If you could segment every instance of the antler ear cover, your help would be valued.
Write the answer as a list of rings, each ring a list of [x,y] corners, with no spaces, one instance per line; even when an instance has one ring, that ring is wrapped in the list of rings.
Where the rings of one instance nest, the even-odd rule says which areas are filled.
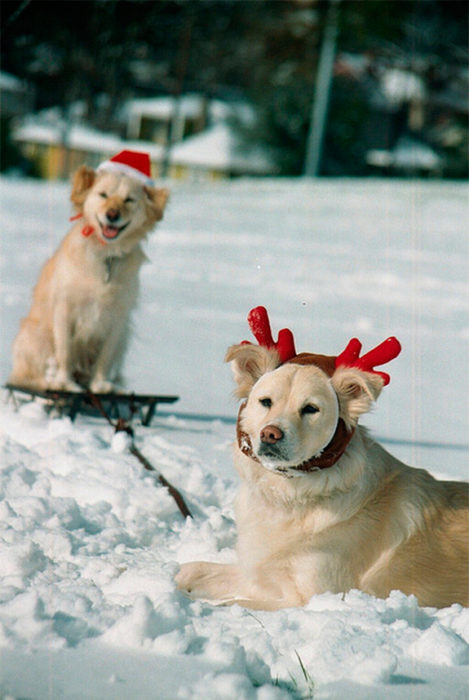
[[[378,375],[382,378],[384,386],[390,382],[389,374],[375,370],[374,367],[387,363],[399,355],[401,348],[399,341],[394,337],[390,337],[361,357],[359,357],[363,344],[356,338],[351,339],[344,350],[335,360],[335,367],[352,367]],[[293,335],[290,329],[280,329],[277,342],[273,338],[267,310],[261,305],[250,310],[247,318],[251,331],[261,347],[276,350],[282,365],[297,355]]]
[[[250,310],[247,318],[249,326],[254,336],[260,345],[269,348],[274,347],[275,343],[273,339],[268,313],[265,307],[259,306]]]
[[[260,345],[270,349],[275,349],[279,356],[281,363],[285,362],[296,354],[293,333],[288,329],[283,329],[279,331],[277,343],[273,338],[268,313],[265,307],[259,306],[252,309],[249,313],[247,318],[251,331]]]
[[[359,340],[355,338],[351,339],[346,348],[336,359],[336,367],[345,366],[352,367],[379,375],[383,380],[385,386],[390,382],[390,376],[386,373],[374,370],[374,367],[384,364],[392,360],[400,354],[402,348],[400,342],[394,337],[389,337],[375,348],[371,350],[360,358],[359,355],[362,346]]]
[[[344,350],[336,359],[336,367],[343,366],[349,366],[358,359],[362,346],[361,342],[356,338],[352,338]]]

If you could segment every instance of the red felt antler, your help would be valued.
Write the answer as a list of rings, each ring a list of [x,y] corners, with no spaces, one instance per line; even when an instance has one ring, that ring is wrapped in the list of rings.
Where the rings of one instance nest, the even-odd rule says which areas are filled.
[[[279,331],[277,343],[274,341],[268,316],[267,310],[263,306],[259,306],[252,309],[249,313],[247,318],[251,331],[260,345],[267,348],[276,350],[282,364],[296,355],[293,333],[288,329],[283,329]]]
[[[336,359],[336,367],[342,366],[355,367],[361,370],[377,374],[382,377],[385,386],[389,383],[390,377],[387,373],[375,371],[373,367],[387,363],[399,355],[401,351],[401,346],[398,340],[394,337],[389,337],[379,345],[364,355],[360,359],[359,355],[362,345],[357,338],[351,339],[345,349]]]

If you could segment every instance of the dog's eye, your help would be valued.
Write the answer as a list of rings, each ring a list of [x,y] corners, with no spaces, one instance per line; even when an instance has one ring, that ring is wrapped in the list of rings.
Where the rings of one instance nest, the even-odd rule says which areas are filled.
[[[127,197],[124,201],[126,203],[131,203],[135,202],[135,199],[131,197]]]
[[[103,192],[100,192],[99,195],[101,198],[106,199],[107,199],[108,196],[107,193]]]
[[[304,406],[301,411],[301,415],[310,414],[315,414],[315,413],[319,412],[319,408],[316,406],[311,404],[307,404],[309,405]]]
[[[259,400],[262,406],[269,408],[272,406],[272,400],[269,398],[264,398]]]

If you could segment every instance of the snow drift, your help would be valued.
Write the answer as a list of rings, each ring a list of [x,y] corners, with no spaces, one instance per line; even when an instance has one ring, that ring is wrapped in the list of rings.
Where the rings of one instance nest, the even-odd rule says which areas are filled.
[[[250,336],[244,319],[250,307],[265,303],[277,327],[290,326],[295,332],[298,350],[335,353],[355,334],[369,347],[390,334],[398,336],[404,351],[393,364],[392,380],[374,412],[363,421],[400,458],[444,478],[466,478],[468,448],[466,431],[468,380],[465,372],[469,338],[467,278],[467,188],[461,184],[348,181],[272,181],[173,187],[172,202],[159,232],[150,239],[134,339],[127,358],[127,375],[132,389],[181,394],[173,414],[159,413],[149,429],[136,425],[138,447],[183,493],[196,518],[184,521],[167,491],[131,455],[100,419],[48,417],[40,403],[15,406],[6,398],[0,408],[0,695],[11,698],[182,699],[279,700],[283,698],[464,698],[468,689],[469,611],[457,605],[441,610],[418,607],[414,598],[396,591],[385,601],[354,591],[313,597],[305,608],[255,613],[239,608],[217,608],[185,598],[175,591],[173,576],[179,563],[194,559],[233,560],[236,535],[232,507],[237,485],[230,454],[236,410],[229,371],[222,361],[226,346]],[[0,359],[3,378],[9,374],[10,346],[41,264],[65,232],[69,211],[66,185],[2,180],[1,312],[4,330]]]

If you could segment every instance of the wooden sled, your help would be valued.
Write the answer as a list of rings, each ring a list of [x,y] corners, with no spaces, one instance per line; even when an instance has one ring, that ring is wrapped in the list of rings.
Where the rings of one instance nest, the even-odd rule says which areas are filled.
[[[67,415],[73,422],[77,414],[92,416],[98,416],[103,415],[97,406],[97,400],[110,418],[130,420],[137,414],[140,418],[142,425],[149,426],[157,408],[158,404],[172,404],[178,400],[180,396],[162,395],[147,395],[131,393],[114,393],[92,394],[88,392],[75,392],[56,390],[38,390],[7,383],[5,387],[15,402],[17,393],[28,396],[30,400],[37,398],[44,400],[46,410],[50,412],[54,410],[60,415]]]

